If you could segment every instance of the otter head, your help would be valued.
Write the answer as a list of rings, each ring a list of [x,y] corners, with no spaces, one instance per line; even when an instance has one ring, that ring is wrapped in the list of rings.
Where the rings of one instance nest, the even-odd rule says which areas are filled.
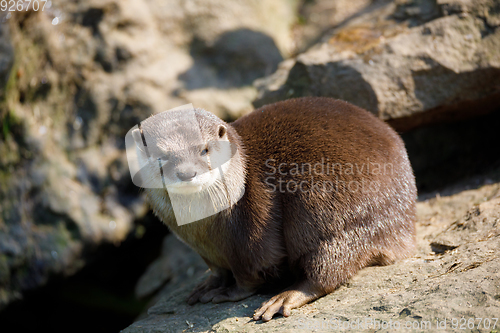
[[[202,215],[208,215],[207,210],[219,211],[234,203],[241,198],[244,190],[244,171],[242,156],[236,144],[231,141],[230,129],[234,132],[233,137],[237,135],[228,124],[212,114],[202,109],[188,109],[167,111],[153,116],[147,119],[131,132],[136,148],[136,154],[140,170],[135,176],[134,183],[145,188],[166,188],[173,205],[175,200],[180,203],[195,202],[197,206],[208,207]],[[193,207],[182,206],[191,211]]]

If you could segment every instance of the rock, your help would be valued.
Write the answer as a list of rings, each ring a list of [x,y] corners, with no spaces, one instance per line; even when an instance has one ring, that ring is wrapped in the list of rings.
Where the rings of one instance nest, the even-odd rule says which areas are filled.
[[[500,226],[496,210],[500,205],[500,197],[482,203],[470,209],[464,217],[452,223],[444,230],[436,236],[431,243],[431,248],[437,253],[443,253],[449,250],[453,250],[465,242],[481,242],[500,235]],[[481,215],[481,219],[477,218]]]
[[[4,15],[1,15],[0,18],[0,79],[0,91],[2,94],[0,97],[4,98],[3,97],[5,86],[9,78],[14,59],[14,52],[11,41],[10,36],[9,26],[5,22],[6,20]]]
[[[397,130],[404,131],[430,123],[491,112],[500,106],[500,34],[498,19],[500,12],[494,1],[479,0],[463,2],[455,1],[421,1],[377,2],[359,16],[354,17],[338,27],[320,43],[296,57],[294,64],[285,66],[270,77],[255,82],[260,93],[253,105],[258,106],[291,97],[306,96],[329,96],[346,100],[371,111],[394,126]]]
[[[351,17],[362,13],[364,9],[370,5],[371,1],[365,0],[339,0],[335,1],[323,0],[317,0],[313,1],[305,1],[301,2],[298,12],[298,22],[293,26],[294,44],[295,48],[293,54],[298,54],[303,52],[311,46],[319,41],[322,36],[332,30],[332,28],[340,24]]]
[[[196,270],[207,270],[206,266],[199,256],[172,234],[170,234],[164,238],[161,255],[158,259],[151,264],[137,283],[135,292],[138,297],[144,297],[149,296],[160,290],[160,288],[168,283],[170,287],[179,283],[195,274]]]
[[[391,325],[393,330],[408,324],[415,330],[437,330],[437,324],[444,325],[445,318],[448,331],[462,319],[475,321],[477,331],[490,331],[492,327],[483,326],[477,318],[497,318],[500,311],[500,256],[500,177],[495,183],[445,196],[433,195],[417,204],[418,219],[417,236],[418,251],[414,257],[389,266],[377,266],[365,268],[347,283],[332,293],[314,302],[294,310],[289,318],[277,317],[267,323],[253,322],[251,318],[254,310],[271,296],[259,294],[238,302],[231,303],[186,305],[185,298],[202,274],[202,270],[198,270],[197,278],[180,279],[164,288],[161,299],[149,309],[147,315],[121,332],[127,333],[146,332],[236,332],[276,331],[299,332],[318,330],[335,330],[347,325],[355,330],[370,329],[375,332],[384,331]],[[185,275],[188,268],[184,266],[181,271]]]
[[[180,76],[181,80],[185,82],[185,88],[189,90],[211,86],[222,88],[231,88],[251,85],[255,79],[268,75],[274,72],[283,58],[273,39],[266,34],[248,29],[239,29],[222,34],[211,46],[204,45],[201,41],[192,42],[191,51],[195,58],[195,64],[190,70]],[[217,76],[213,77],[214,71]]]

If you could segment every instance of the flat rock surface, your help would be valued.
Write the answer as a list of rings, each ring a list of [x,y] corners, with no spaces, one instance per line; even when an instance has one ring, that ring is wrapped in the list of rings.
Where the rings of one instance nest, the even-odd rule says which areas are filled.
[[[242,301],[231,303],[186,305],[185,298],[203,274],[204,266],[195,253],[186,252],[185,246],[181,243],[176,246],[184,260],[178,261],[176,277],[169,276],[166,280],[170,281],[159,294],[159,299],[142,318],[122,332],[126,333],[141,332],[279,332],[331,331],[339,329],[338,325],[355,330],[386,331],[399,328],[410,328],[415,331],[436,330],[438,325],[448,331],[464,329],[468,331],[488,332],[498,330],[500,308],[500,183],[487,182],[477,188],[442,196],[431,194],[417,204],[418,215],[417,232],[418,251],[414,257],[389,266],[366,267],[347,283],[331,294],[293,311],[289,318],[277,317],[266,323],[251,321],[255,309],[273,295],[256,295]],[[157,262],[172,262],[176,256],[171,250],[168,255],[161,258]],[[166,242],[179,242],[171,236]],[[146,275],[152,276],[156,274],[151,270]]]

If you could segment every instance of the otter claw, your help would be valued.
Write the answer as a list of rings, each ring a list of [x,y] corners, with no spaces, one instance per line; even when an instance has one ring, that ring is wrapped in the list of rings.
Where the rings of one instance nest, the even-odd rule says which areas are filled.
[[[262,319],[262,321],[266,322],[272,319],[275,314],[279,313],[286,317],[290,316],[292,309],[297,308],[313,300],[318,298],[321,294],[312,292],[310,286],[304,285],[298,290],[287,290],[271,298],[269,301],[262,303],[261,307],[254,312],[253,320],[257,320]]]
[[[256,320],[262,319],[263,323],[271,320],[275,314],[281,314],[287,318],[290,314],[292,308],[293,308],[292,304],[288,301],[288,297],[280,294],[275,296],[268,301],[263,303],[259,309],[257,309],[252,319],[258,321]]]

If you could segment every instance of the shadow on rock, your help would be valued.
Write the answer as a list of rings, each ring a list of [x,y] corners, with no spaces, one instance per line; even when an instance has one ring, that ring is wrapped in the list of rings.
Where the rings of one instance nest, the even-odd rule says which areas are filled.
[[[190,52],[194,60],[193,66],[187,71],[179,76],[180,80],[184,82],[185,89],[192,90],[209,87],[223,88],[238,87],[249,85],[256,79],[273,73],[283,58],[274,41],[271,37],[263,33],[247,29],[239,29],[222,34],[211,46],[197,39],[192,41]]]
[[[360,71],[353,67],[342,62],[332,62],[327,64],[326,68],[308,66],[298,61],[290,71],[288,78],[285,84],[285,90],[289,98],[293,97],[308,96],[324,96],[349,101],[358,106],[374,112],[378,112],[378,101],[375,93],[371,86],[363,77]],[[332,78],[328,80],[317,79],[323,76]],[[260,106],[262,103],[256,101],[255,104]]]

